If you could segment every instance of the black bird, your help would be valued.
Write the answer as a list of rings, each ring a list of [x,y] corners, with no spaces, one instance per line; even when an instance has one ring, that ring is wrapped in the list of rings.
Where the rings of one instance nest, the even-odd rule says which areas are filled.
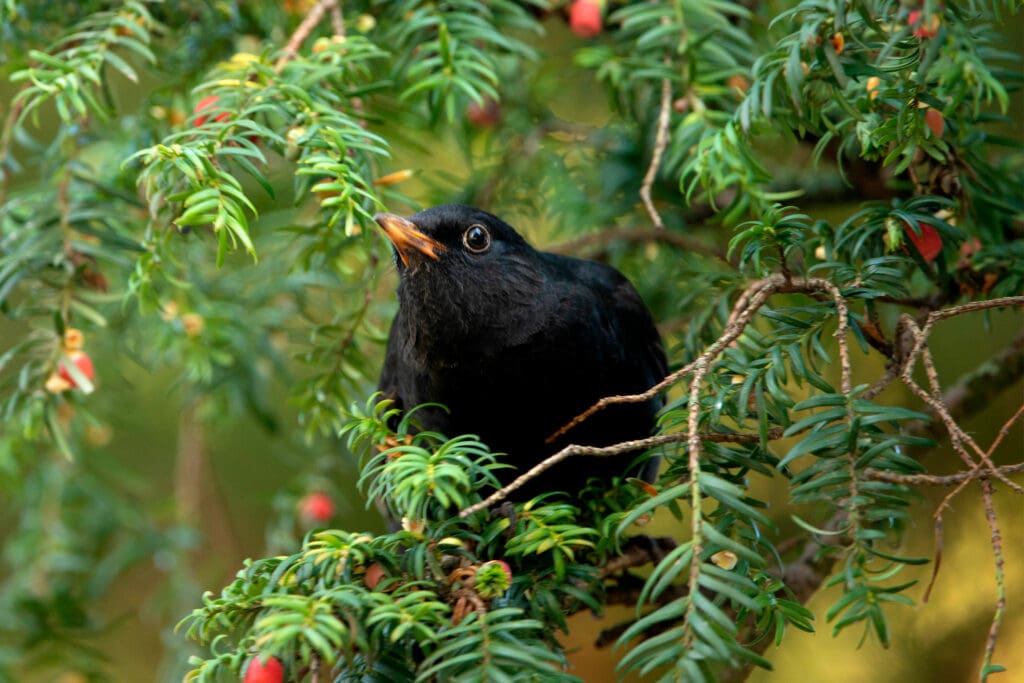
[[[661,400],[609,406],[549,444],[545,439],[603,396],[643,392],[668,374],[662,342],[649,312],[635,289],[621,273],[607,264],[537,251],[500,218],[476,208],[452,204],[427,209],[408,218],[382,213],[374,218],[392,243],[399,275],[399,308],[389,335],[379,389],[404,409],[435,401],[450,410],[430,409],[416,413],[422,427],[448,435],[475,434],[495,452],[506,453],[515,470],[499,470],[504,484],[569,443],[603,446],[651,435]],[[549,491],[579,492],[589,477],[640,476],[652,482],[657,470],[657,461],[627,472],[637,452],[611,458],[571,457],[511,496],[521,500]]]

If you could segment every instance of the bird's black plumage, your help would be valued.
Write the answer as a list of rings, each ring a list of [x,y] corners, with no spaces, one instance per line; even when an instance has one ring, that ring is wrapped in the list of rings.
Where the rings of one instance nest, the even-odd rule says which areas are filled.
[[[478,208],[444,204],[403,219],[386,213],[375,218],[394,245],[399,275],[399,309],[391,329],[379,389],[404,409],[433,401],[448,407],[448,412],[431,408],[417,414],[423,427],[450,435],[474,433],[495,452],[507,453],[516,470],[502,474],[505,483],[568,443],[601,446],[649,436],[661,401],[610,406],[549,444],[545,439],[603,396],[642,392],[666,376],[667,365],[662,343],[648,310],[628,279],[609,265],[535,250],[508,223]],[[654,477],[656,462],[639,471],[626,471],[635,453],[613,458],[577,457],[558,465],[517,493],[520,498],[555,490],[576,493],[590,476],[607,480],[616,475]]]

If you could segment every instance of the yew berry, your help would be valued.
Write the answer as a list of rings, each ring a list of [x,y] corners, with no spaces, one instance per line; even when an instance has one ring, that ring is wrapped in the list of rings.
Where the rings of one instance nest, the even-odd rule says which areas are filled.
[[[591,38],[600,34],[603,29],[603,20],[604,0],[575,0],[569,8],[569,22],[572,31],[579,36],[585,38]]]
[[[183,329],[186,335],[190,337],[195,337],[201,334],[204,328],[205,324],[204,318],[200,315],[196,313],[185,313],[181,318]]]
[[[927,223],[919,222],[920,235],[916,234],[913,229],[908,226],[904,228],[906,235],[925,261],[931,263],[940,253],[943,245],[941,236],[933,226]]]
[[[749,88],[749,81],[743,76],[739,74],[733,74],[727,78],[726,85],[731,89],[740,93],[746,93]]]
[[[324,524],[331,520],[335,513],[335,505],[333,501],[326,493],[320,492],[314,492],[308,494],[302,498],[299,504],[299,508],[300,514],[304,520],[321,524]]]
[[[261,661],[259,657],[253,657],[249,662],[243,679],[244,683],[282,683],[284,679],[284,673],[282,664],[276,657],[268,657],[265,661]]]
[[[842,54],[845,46],[845,39],[842,33],[838,32],[831,35],[829,39],[831,44],[833,48],[837,54]]]
[[[878,76],[872,76],[867,79],[865,86],[871,100],[873,100],[879,95],[880,79]]]
[[[379,563],[375,562],[367,566],[363,579],[364,583],[369,590],[374,590],[384,577],[385,573],[383,568]]]
[[[932,14],[923,19],[921,10],[913,10],[908,15],[908,25],[913,27],[913,35],[917,37],[927,39],[934,38],[938,33],[941,22],[938,14]]]
[[[962,244],[960,248],[960,256],[968,260],[971,256],[982,248],[982,244],[978,238],[972,238]]]
[[[84,336],[80,329],[74,328],[67,328],[64,333],[63,338],[63,345],[66,350],[71,351],[80,350],[84,344]]]
[[[944,117],[942,113],[936,109],[929,107],[924,111],[924,119],[927,126],[935,137],[942,137],[944,130]]]
[[[69,382],[68,382],[57,373],[53,372],[48,377],[44,386],[47,391],[53,394],[58,394],[68,390],[72,387]]]
[[[490,97],[484,99],[482,104],[474,101],[469,103],[465,114],[467,122],[472,126],[479,129],[493,128],[501,121],[501,109],[499,104]]]
[[[94,378],[94,367],[91,359],[84,351],[78,350],[68,351],[66,358],[62,358],[58,367],[58,373],[59,377],[68,383],[72,389],[79,386],[72,371],[67,367],[67,361],[70,360],[81,375],[91,383]]]

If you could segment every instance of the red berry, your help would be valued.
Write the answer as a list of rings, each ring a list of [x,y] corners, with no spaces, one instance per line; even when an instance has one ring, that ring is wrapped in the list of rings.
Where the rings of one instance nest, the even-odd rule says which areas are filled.
[[[978,238],[972,238],[962,244],[960,248],[960,255],[964,258],[970,258],[976,252],[982,248],[982,244]]]
[[[926,124],[934,136],[941,137],[944,131],[944,118],[942,113],[936,109],[929,107],[924,111],[924,119]]]
[[[282,683],[284,679],[284,673],[282,664],[276,657],[268,657],[265,662],[262,662],[259,657],[254,657],[249,661],[244,678],[244,683]]]
[[[195,106],[193,110],[193,114],[198,114],[202,111],[207,109],[214,108],[219,99],[217,95],[209,95],[200,100]],[[226,110],[214,115],[213,119],[216,123],[225,121],[229,118],[229,114]],[[208,115],[200,115],[195,118],[193,125],[198,128],[204,125],[208,118]]]
[[[571,30],[579,36],[585,38],[591,38],[600,34],[603,29],[603,0],[575,0],[569,10],[569,21]]]
[[[363,578],[365,586],[373,591],[385,576],[384,568],[379,563],[374,562],[367,567]]]
[[[908,15],[907,21],[909,26],[914,27],[913,35],[920,38],[928,39],[933,38],[937,35],[941,21],[938,14],[933,14],[923,19],[921,10],[913,10]]]
[[[500,121],[501,117],[501,111],[500,106],[494,99],[487,97],[481,105],[474,101],[469,104],[466,110],[466,119],[470,125],[476,128],[483,129],[495,127]]]
[[[328,522],[335,515],[335,505],[330,497],[326,494],[322,492],[314,492],[306,495],[300,502],[299,507],[300,513],[303,518],[310,521],[323,524]]]
[[[94,378],[94,367],[90,357],[83,351],[75,350],[68,352],[67,357],[76,367],[81,374],[91,383]],[[76,380],[66,365],[66,360],[62,359],[58,369],[59,376],[70,384],[72,388],[78,387]]]
[[[943,245],[941,237],[937,231],[932,225],[923,222],[919,223],[920,235],[916,234],[909,226],[905,227],[905,233],[911,242],[926,262],[931,263],[940,253]]]

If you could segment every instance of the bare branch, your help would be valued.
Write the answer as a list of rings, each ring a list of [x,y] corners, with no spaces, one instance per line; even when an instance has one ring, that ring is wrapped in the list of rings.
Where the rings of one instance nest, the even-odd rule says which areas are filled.
[[[966,313],[997,308],[1024,306],[1024,296],[1013,296],[979,301],[975,301],[935,311],[929,314],[928,318],[927,327],[929,328],[936,322]]]
[[[346,30],[341,7],[342,3],[342,0],[338,0],[331,5],[330,7],[331,22],[334,35],[342,38],[346,36]]]
[[[658,563],[670,552],[677,547],[677,541],[672,537],[653,537],[641,535],[630,538],[627,546],[621,555],[612,558],[605,563],[600,572],[600,577],[605,578],[629,568]]]
[[[864,478],[875,481],[882,481],[913,486],[938,486],[947,487],[981,478],[987,475],[977,467],[972,469],[948,475],[916,474],[902,474],[871,469],[865,470]],[[1013,474],[1024,471],[1024,463],[1013,464],[997,467],[997,471],[1004,475]]]
[[[995,567],[995,575],[997,590],[996,606],[986,643],[984,660],[982,670],[987,670],[991,664],[1001,624],[1006,608],[1006,597],[1004,567],[1004,557],[1001,534],[993,502],[993,486],[991,480],[983,477],[981,484],[986,519],[990,529]]]
[[[607,457],[633,451],[643,450],[673,443],[680,443],[688,440],[689,436],[683,432],[657,435],[641,439],[622,442],[608,446],[600,447],[573,444],[567,446],[545,459],[487,498],[460,511],[459,516],[464,518],[504,500],[513,492],[555,465],[571,457],[583,456]],[[716,442],[743,443],[755,443],[761,440],[759,435],[710,432],[699,433],[700,440]],[[780,439],[783,431],[777,427],[769,431],[769,439]]]
[[[659,107],[658,126],[651,161],[643,180],[639,194],[655,228],[661,230],[665,228],[663,221],[651,198],[651,190],[656,179],[663,155],[669,140],[668,132],[672,102],[672,88],[670,79],[666,78],[661,81],[661,98]]]
[[[1002,441],[1008,434],[1014,423],[1024,415],[1024,405],[1023,403],[1019,409],[1008,419],[1000,429],[996,437],[988,449],[987,454],[990,457]]]
[[[275,64],[275,71],[280,73],[287,63],[297,55],[300,46],[309,36],[328,11],[332,12],[332,20],[336,11],[338,13],[334,30],[338,35],[344,35],[344,27],[340,20],[340,11],[337,0],[319,0],[309,11],[306,16],[291,36],[282,51],[281,55]],[[338,29],[339,23],[341,27],[340,33]]]
[[[900,327],[913,337],[914,345],[903,367],[900,378],[908,388],[932,409],[946,427],[952,447],[965,463],[973,467],[974,461],[963,445],[969,446],[986,466],[989,473],[1018,493],[1024,493],[1024,488],[1012,482],[997,471],[988,454],[981,449],[971,436],[965,433],[948,411],[943,403],[937,376],[926,341],[932,323],[937,312],[929,315],[924,328],[918,328],[915,321],[906,315],[900,317]],[[932,390],[931,393],[927,392],[912,379],[915,357],[920,357]],[[964,305],[958,308],[964,313],[990,307]],[[1016,297],[1023,303],[1024,297]]]

